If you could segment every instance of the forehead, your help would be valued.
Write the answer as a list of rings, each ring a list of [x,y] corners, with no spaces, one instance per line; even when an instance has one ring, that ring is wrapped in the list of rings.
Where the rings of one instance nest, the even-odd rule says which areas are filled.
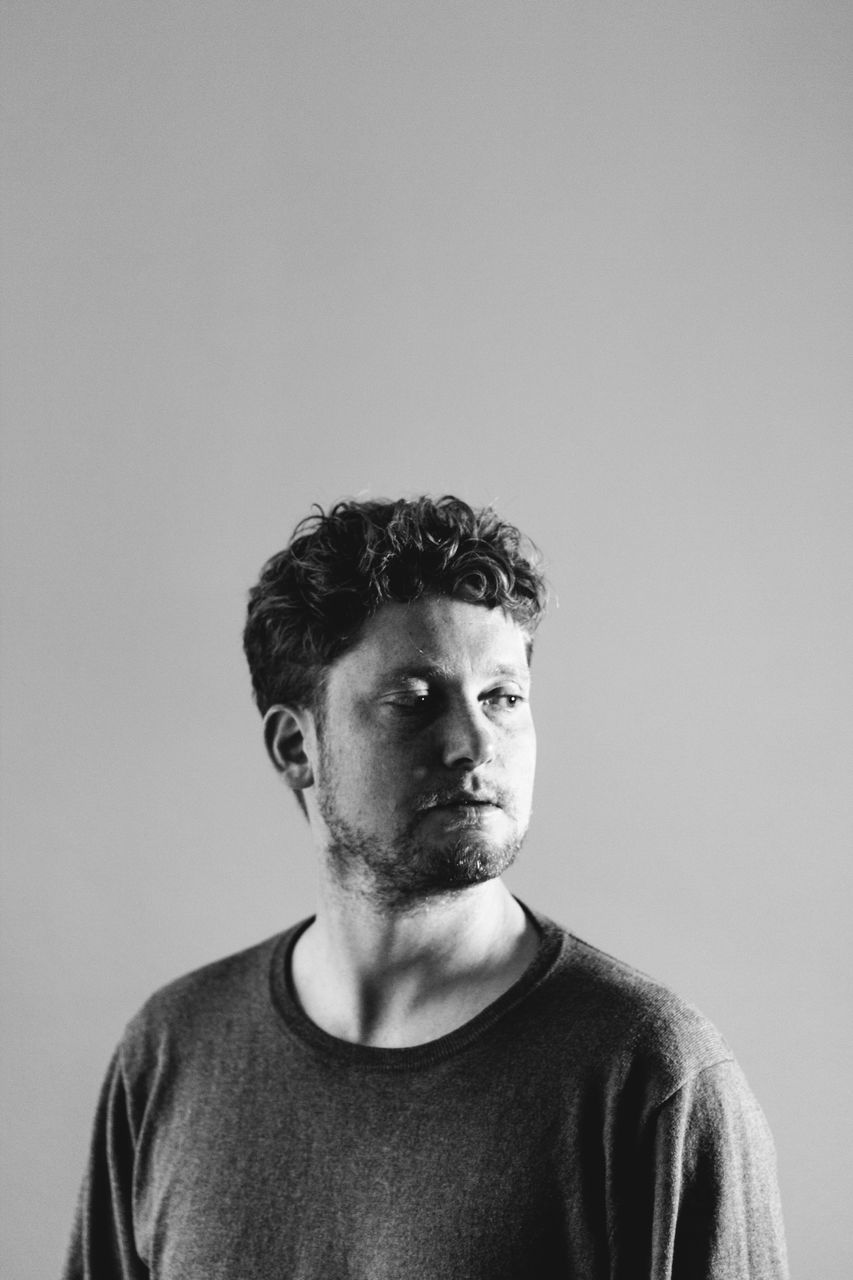
[[[491,674],[499,669],[527,673],[529,636],[505,611],[440,596],[428,595],[408,604],[392,602],[384,604],[365,625],[359,642],[332,666],[368,679],[387,677],[391,673],[414,674],[430,670],[452,677],[462,677],[467,674]]]

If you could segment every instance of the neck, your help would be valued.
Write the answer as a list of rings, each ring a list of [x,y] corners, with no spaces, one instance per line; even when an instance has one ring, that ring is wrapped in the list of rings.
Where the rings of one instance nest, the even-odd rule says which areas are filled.
[[[300,937],[293,954],[293,982],[306,1014],[323,1029],[344,1040],[380,1047],[406,1047],[435,1039],[463,1025],[510,987],[533,959],[538,945],[537,930],[500,879],[428,899],[404,910],[391,910],[328,880],[321,882],[319,907],[315,923]]]

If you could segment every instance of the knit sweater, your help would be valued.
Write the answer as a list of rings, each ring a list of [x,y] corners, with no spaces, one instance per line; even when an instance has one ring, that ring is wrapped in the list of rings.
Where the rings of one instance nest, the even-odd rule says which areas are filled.
[[[308,921],[267,942],[186,976],[157,993],[127,1027],[102,1092],[64,1280],[550,1280],[783,1280],[787,1273],[772,1142],[766,1122],[726,1044],[708,1021],[665,988],[537,915],[541,938],[538,955],[518,982],[466,1025],[436,1040],[411,1048],[384,1049],[343,1042],[309,1021],[295,998],[289,975],[293,944]]]

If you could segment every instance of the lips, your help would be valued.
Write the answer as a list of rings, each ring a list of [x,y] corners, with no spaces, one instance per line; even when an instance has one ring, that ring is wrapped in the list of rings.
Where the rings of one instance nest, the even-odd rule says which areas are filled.
[[[474,795],[467,793],[456,793],[449,796],[432,796],[426,799],[422,807],[426,810],[437,809],[460,809],[496,807],[500,807],[497,798],[492,796]]]
[[[492,801],[476,800],[468,798],[445,802],[432,807],[441,808],[464,808],[493,807]]]

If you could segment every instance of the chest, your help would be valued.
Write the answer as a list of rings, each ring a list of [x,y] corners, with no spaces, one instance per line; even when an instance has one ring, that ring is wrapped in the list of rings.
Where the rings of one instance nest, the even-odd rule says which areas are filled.
[[[528,1091],[523,1080],[485,1069],[467,1074],[437,1072],[418,1080],[343,1077],[339,1072],[258,1077],[249,1066],[239,1079],[175,1087],[159,1101],[159,1116],[139,1150],[134,1211],[138,1246],[156,1280],[210,1280],[280,1276],[301,1280],[415,1280],[462,1276],[469,1280],[566,1275],[570,1255],[595,1254],[604,1212],[602,1179],[592,1175],[601,1158],[575,1121],[571,1096],[558,1102]]]

